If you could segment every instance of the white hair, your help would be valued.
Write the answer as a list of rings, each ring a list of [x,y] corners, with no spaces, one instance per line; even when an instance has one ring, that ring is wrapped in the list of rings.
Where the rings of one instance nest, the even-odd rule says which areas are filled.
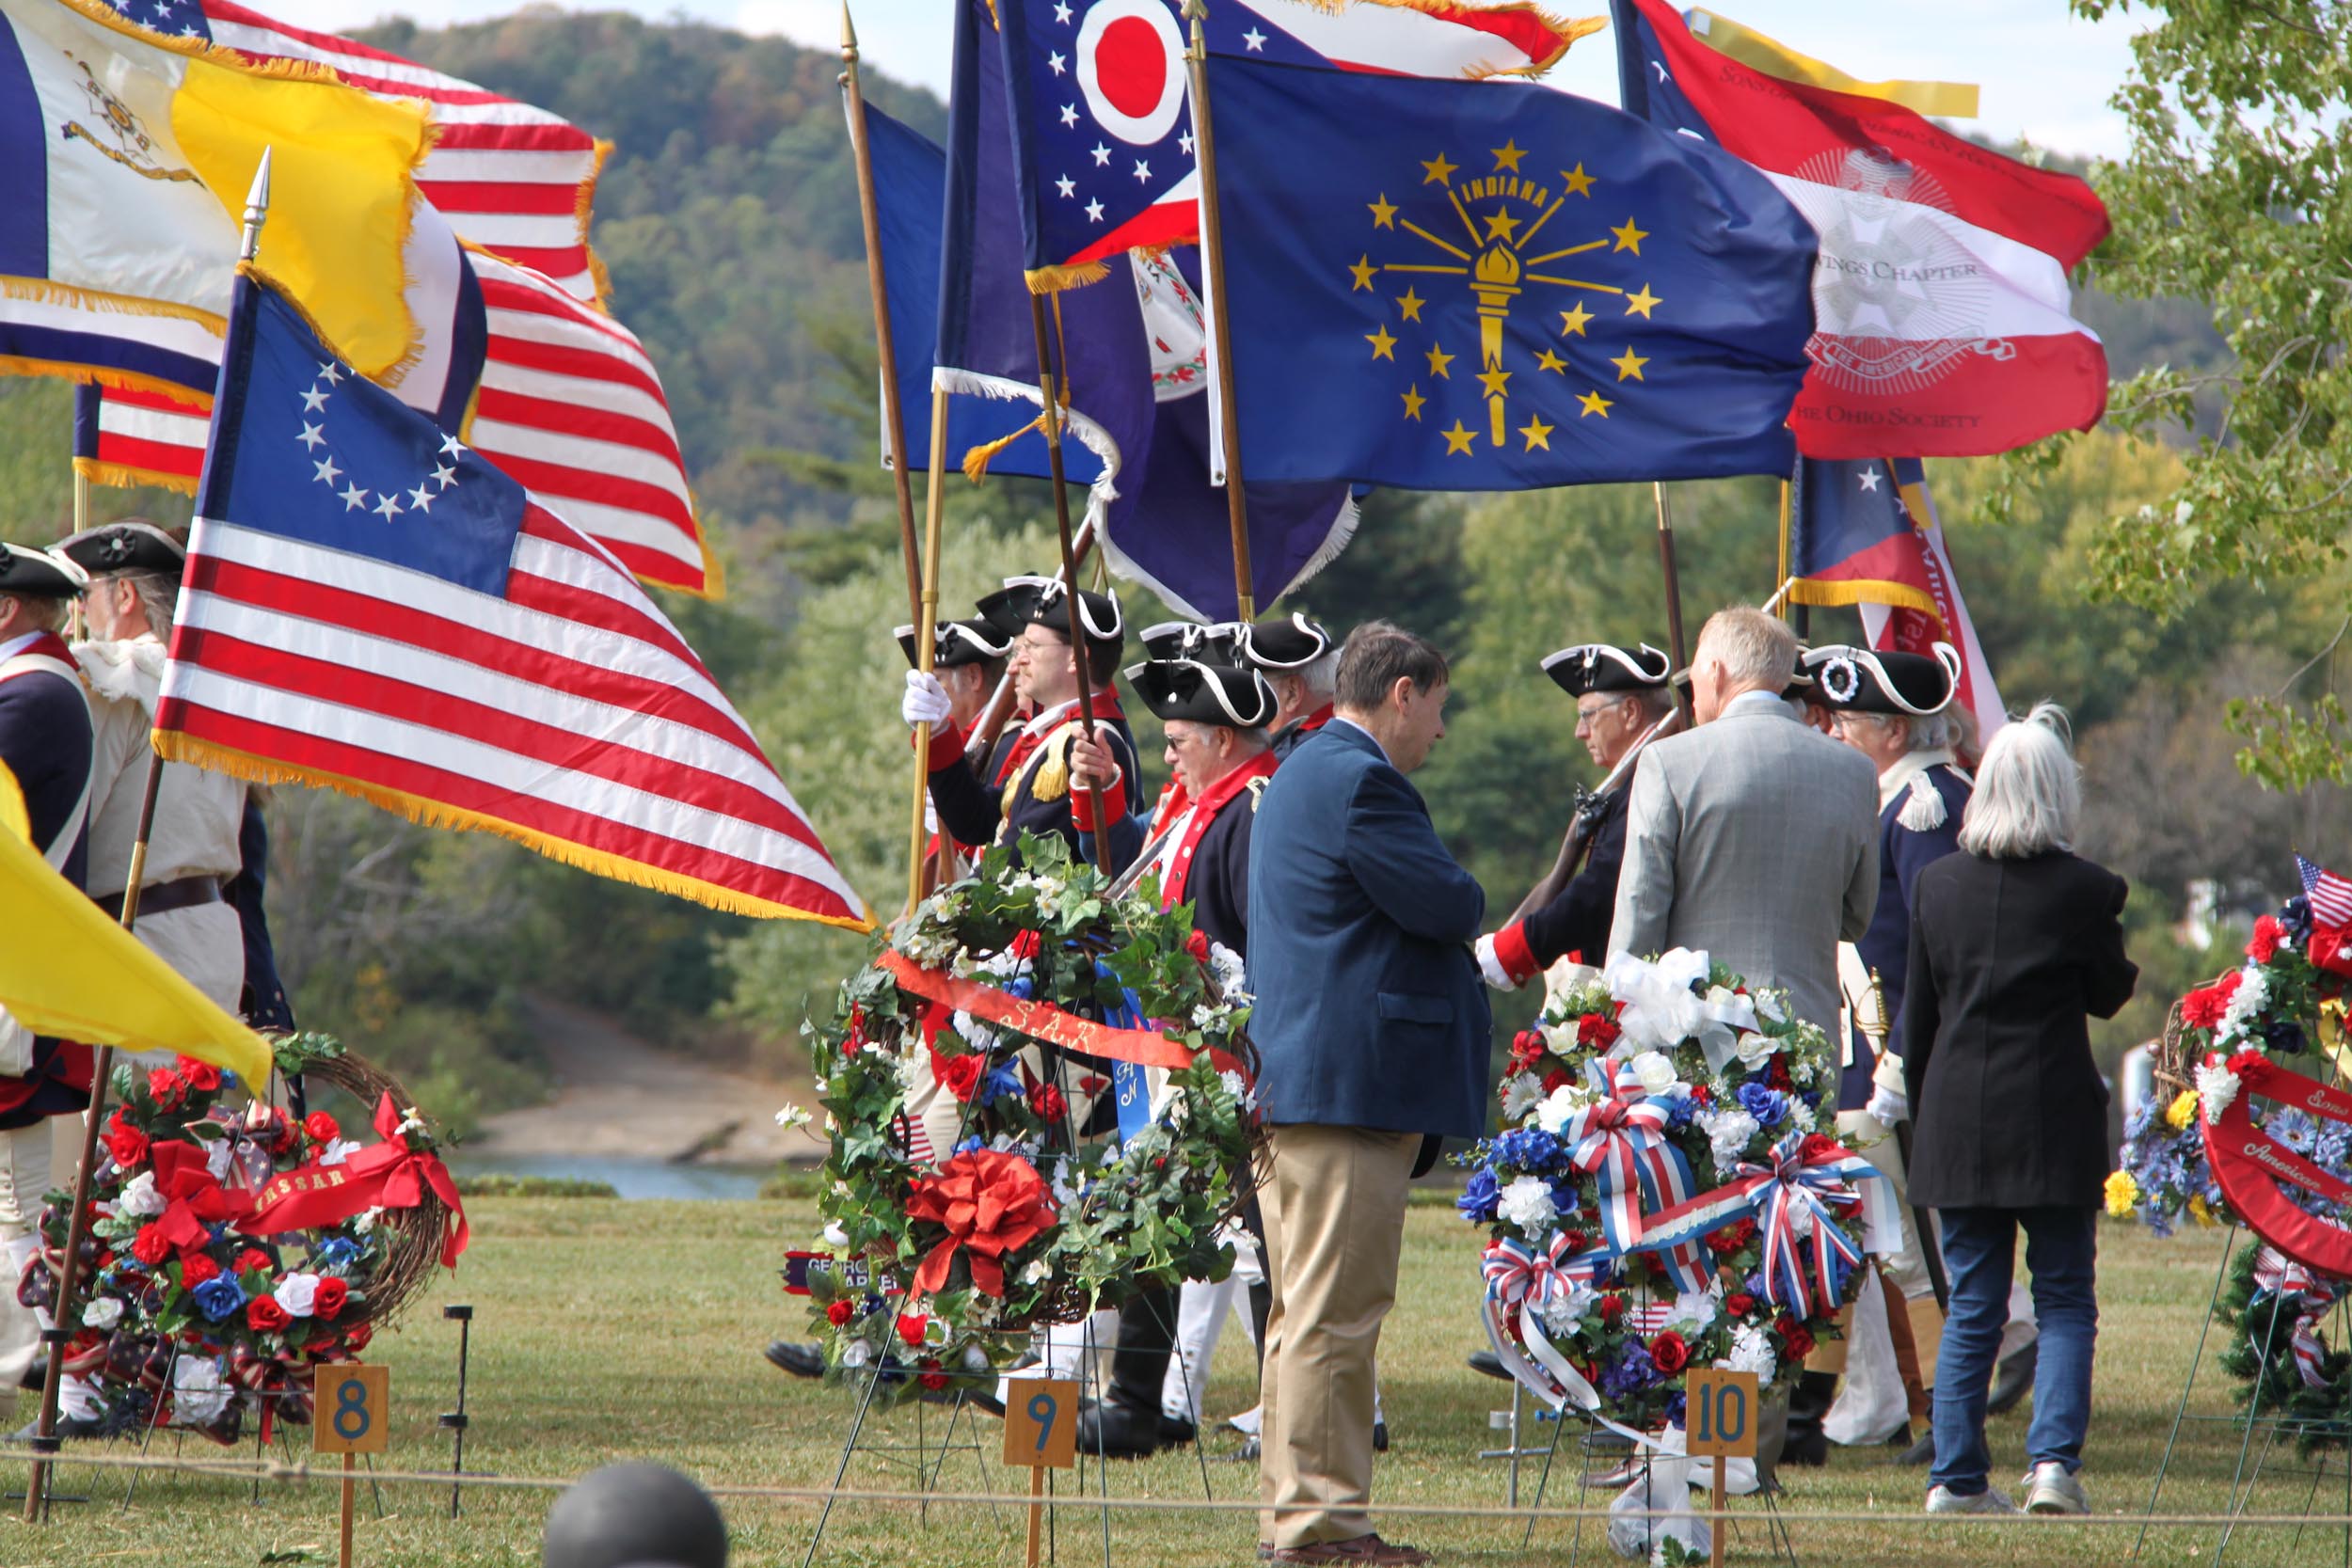
[[[1293,670],[1263,672],[1271,676],[1295,676],[1304,684],[1311,699],[1317,702],[1330,702],[1336,691],[1336,681],[1341,650],[1334,646],[1328,652]]]
[[[1720,662],[1727,678],[1738,685],[1779,691],[1788,687],[1797,663],[1797,641],[1791,629],[1777,618],[1751,607],[1733,607],[1714,613],[1706,623],[1698,639],[1696,657]]]
[[[2080,774],[2070,750],[2071,726],[2064,709],[2046,700],[1996,732],[1986,747],[1957,840],[1962,850],[1989,860],[2023,859],[2053,849],[2072,849],[2081,803]]]
[[[1869,720],[1885,730],[1899,723],[1905,725],[1908,752],[1926,752],[1953,749],[1959,738],[1959,725],[1950,708],[1941,712],[1926,715],[1872,713],[1849,715]]]

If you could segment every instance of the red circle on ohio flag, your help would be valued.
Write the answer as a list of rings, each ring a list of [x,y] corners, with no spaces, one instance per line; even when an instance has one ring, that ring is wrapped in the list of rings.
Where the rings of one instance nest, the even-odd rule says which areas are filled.
[[[1099,0],[1086,11],[1075,42],[1077,83],[1094,120],[1103,130],[1129,145],[1148,147],[1160,143],[1173,128],[1185,102],[1184,76],[1180,64],[1184,45],[1172,12],[1164,0]]]

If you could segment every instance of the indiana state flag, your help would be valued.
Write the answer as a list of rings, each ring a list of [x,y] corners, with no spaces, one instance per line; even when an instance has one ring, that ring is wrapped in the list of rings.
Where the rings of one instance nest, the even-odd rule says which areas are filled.
[[[1816,236],[1801,214],[1756,170],[1709,146],[1660,132],[1619,111],[1558,92],[1514,85],[1374,77],[1218,58],[1209,68],[1244,472],[1251,481],[1335,479],[1422,489],[1480,490],[1789,471],[1795,451],[1785,422],[1806,371]]]

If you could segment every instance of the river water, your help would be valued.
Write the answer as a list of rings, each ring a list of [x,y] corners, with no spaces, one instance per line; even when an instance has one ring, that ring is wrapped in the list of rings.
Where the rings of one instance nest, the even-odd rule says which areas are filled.
[[[660,1160],[590,1156],[532,1155],[468,1157],[460,1152],[448,1162],[457,1175],[495,1174],[609,1182],[623,1199],[747,1200],[755,1197],[771,1167],[734,1167],[671,1164]]]

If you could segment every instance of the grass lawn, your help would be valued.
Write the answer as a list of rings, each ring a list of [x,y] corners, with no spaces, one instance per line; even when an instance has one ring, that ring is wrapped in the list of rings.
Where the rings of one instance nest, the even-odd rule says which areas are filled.
[[[456,1334],[437,1311],[444,1301],[475,1306],[468,1465],[520,1477],[569,1477],[619,1458],[659,1459],[714,1485],[821,1485],[830,1479],[851,1413],[847,1393],[780,1376],[758,1354],[771,1335],[803,1335],[802,1304],[777,1294],[778,1253],[814,1233],[807,1204],[485,1199],[473,1206],[474,1242],[460,1270],[376,1347],[392,1371],[393,1467],[443,1469],[451,1450],[434,1418],[454,1404]],[[1393,1504],[1501,1505],[1505,1467],[1475,1457],[1508,1390],[1462,1368],[1475,1344],[1473,1236],[1432,1193],[1411,1212],[1400,1303],[1383,1344],[1383,1384],[1395,1445],[1378,1471],[1376,1498]],[[93,1499],[59,1507],[49,1528],[0,1527],[0,1567],[157,1562],[185,1568],[333,1561],[333,1488],[265,1485],[258,1508],[241,1481],[150,1473],[126,1513],[123,1473],[66,1465],[60,1488]],[[2115,1223],[2104,1227],[2096,1421],[2085,1475],[2096,1508],[2111,1514],[2142,1511],[2210,1293],[2223,1240],[2210,1231],[2162,1243]],[[2135,1533],[2034,1521],[2011,1528],[1930,1522],[1919,1513],[1924,1482],[1882,1452],[1840,1451],[1828,1470],[1788,1475],[1790,1510],[1870,1510],[1884,1522],[1794,1525],[1799,1560],[1809,1564],[1974,1565],[2126,1561]],[[447,1490],[387,1486],[388,1518],[375,1520],[363,1486],[358,1561],[370,1565],[534,1564],[549,1492],[469,1490],[461,1521],[449,1519]],[[848,1504],[837,1506],[818,1561],[867,1568],[1018,1562],[1022,1545],[1018,1511],[976,1505]],[[1136,1513],[1114,1517],[1114,1561],[1150,1565],[1250,1564],[1254,1525],[1239,1514]],[[1549,1520],[1523,1551],[1523,1523],[1389,1513],[1382,1528],[1454,1561],[1565,1563],[1571,1525]],[[2322,1528],[2241,1531],[2226,1560],[2258,1565],[2342,1562],[2344,1468],[2339,1457],[2315,1503]],[[2166,1512],[2210,1512],[2225,1503],[2240,1438],[2226,1424],[2188,1425],[2163,1497]],[[725,1498],[739,1564],[799,1564],[817,1513],[812,1503]],[[1111,1470],[1120,1495],[1200,1498],[1201,1471],[1189,1450]],[[2299,1513],[2312,1488],[2312,1467],[2274,1450],[2254,1498],[2257,1513]],[[1214,1419],[1254,1398],[1246,1337],[1228,1333],[1208,1402]],[[1072,1508],[1058,1518],[1059,1560],[1073,1565],[1101,1560],[1101,1513]],[[2216,1529],[2153,1530],[2141,1560],[2165,1564],[2211,1560]],[[1994,1422],[1995,1483],[2008,1484],[2023,1467],[2024,1413]],[[899,1455],[860,1453],[850,1484],[881,1489],[907,1483]],[[1255,1468],[1213,1461],[1209,1477],[1219,1499],[1254,1497]],[[983,1423],[986,1490],[1013,1490],[1026,1479],[996,1465],[997,1427]],[[913,1407],[867,1424],[873,1445],[914,1442]],[[2192,1411],[2219,1415],[2226,1405],[2210,1350]],[[944,1486],[980,1490],[984,1476],[970,1451],[951,1455]],[[1733,1561],[1769,1561],[1760,1529],[1733,1538]],[[1576,1501],[1565,1454],[1550,1500]],[[1583,1560],[1611,1562],[1587,1528]],[[1231,1434],[1214,1434],[1212,1461],[1231,1452]],[[225,1451],[192,1438],[191,1458]]]

